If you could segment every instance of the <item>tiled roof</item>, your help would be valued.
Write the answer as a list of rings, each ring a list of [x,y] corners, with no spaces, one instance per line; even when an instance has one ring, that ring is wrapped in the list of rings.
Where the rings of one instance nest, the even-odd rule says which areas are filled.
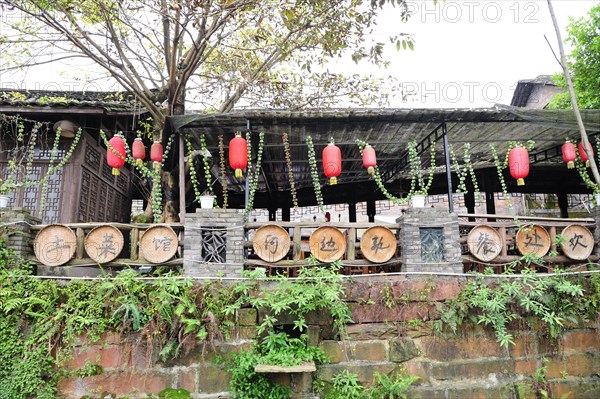
[[[33,108],[38,107],[63,108],[71,107],[84,108],[98,108],[110,112],[123,113],[140,111],[140,104],[131,93],[123,92],[87,92],[65,91],[23,90],[4,89],[0,89],[0,106],[29,107]]]

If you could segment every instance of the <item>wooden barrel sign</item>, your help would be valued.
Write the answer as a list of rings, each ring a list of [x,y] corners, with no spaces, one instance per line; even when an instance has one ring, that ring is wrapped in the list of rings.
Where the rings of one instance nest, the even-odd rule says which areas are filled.
[[[544,227],[537,225],[528,225],[520,228],[517,233],[515,239],[517,248],[522,255],[534,255],[538,257],[542,257],[545,256],[549,249],[551,244],[550,235]]]
[[[366,230],[362,235],[360,243],[361,252],[366,259],[374,263],[383,263],[389,261],[395,254],[397,246],[397,241],[393,232],[389,229],[383,226],[375,226]]]
[[[119,229],[113,226],[107,225],[96,227],[89,232],[85,240],[85,250],[89,257],[100,264],[107,263],[117,258],[121,252],[124,246],[124,240],[123,235]]]
[[[284,258],[290,250],[290,237],[287,231],[281,227],[276,225],[271,224],[258,228],[252,240],[255,253],[263,260],[267,262],[276,262]]]
[[[315,230],[309,238],[309,247],[312,255],[318,260],[322,262],[331,262],[336,261],[342,258],[346,250],[346,241],[343,233],[336,228],[328,226],[324,226]]]
[[[144,232],[140,240],[139,246],[140,250],[140,255],[149,262],[155,264],[166,262],[175,256],[178,246],[178,237],[171,227],[164,225],[157,225],[149,228]]]
[[[470,253],[476,258],[481,261],[488,262],[496,258],[500,254],[503,244],[502,238],[496,230],[490,226],[486,225],[480,225],[473,228],[469,233],[467,239],[467,243]]]
[[[564,254],[571,259],[576,260],[586,260],[592,253],[594,246],[594,237],[590,230],[583,226],[574,224],[566,227],[561,234],[562,237],[561,248]]]
[[[76,249],[76,236],[72,229],[64,225],[48,225],[41,229],[36,236],[34,243],[34,252],[38,260],[43,264],[49,266],[58,266],[66,263],[74,256]]]

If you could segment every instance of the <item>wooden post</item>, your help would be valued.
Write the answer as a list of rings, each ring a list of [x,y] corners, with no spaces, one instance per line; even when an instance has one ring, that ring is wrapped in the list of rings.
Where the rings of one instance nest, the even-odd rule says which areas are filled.
[[[469,189],[468,191],[464,193],[464,199],[468,214],[474,214],[475,212],[475,194],[473,189]],[[468,221],[473,222],[475,221],[475,218],[468,217]]]
[[[348,210],[349,222],[356,222],[356,203],[349,203],[348,206]]]
[[[268,208],[269,216],[269,221],[276,221],[276,218],[277,208]]]
[[[296,260],[301,260],[302,249],[301,248],[301,228],[299,227],[294,227],[293,230],[293,258],[296,262]]]
[[[563,218],[567,218],[569,217],[568,212],[568,196],[566,192],[561,192],[556,194],[558,199],[558,202],[560,210],[560,217]]]
[[[376,213],[376,207],[375,200],[367,200],[367,209],[368,221],[372,223],[374,222],[374,218]]]
[[[356,228],[348,228],[346,231],[346,259],[349,260],[355,260],[355,252],[356,232]]]
[[[84,247],[85,236],[83,228],[78,227],[77,229],[76,227],[76,259],[83,259]]]
[[[130,259],[135,260],[139,258],[138,254],[139,234],[139,229],[137,228],[133,228],[130,232]]]
[[[283,207],[282,205],[282,221],[290,221],[291,217],[291,211],[289,206],[284,205]]]

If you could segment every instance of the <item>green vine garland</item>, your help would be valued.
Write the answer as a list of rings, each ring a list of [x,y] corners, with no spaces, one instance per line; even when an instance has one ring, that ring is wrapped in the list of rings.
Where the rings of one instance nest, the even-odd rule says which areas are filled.
[[[430,145],[430,166],[428,176],[426,182],[421,169],[421,161],[416,148],[417,144],[414,140],[408,143],[411,184],[408,196],[409,198],[415,195],[427,195],[432,184],[435,172],[435,154],[436,150],[435,146],[435,142]]]
[[[223,135],[219,135],[218,139],[219,153],[220,168],[221,176],[222,191],[223,199],[223,208],[227,209],[228,205],[228,193],[227,189],[228,185],[228,181],[226,175],[225,156]]]
[[[397,205],[406,205],[409,201],[408,197],[403,199],[396,197],[387,190],[384,185],[381,178],[380,172],[377,165],[374,166],[374,172],[372,176],[376,183],[378,187],[385,197],[391,202]],[[356,139],[355,141],[360,151],[361,157],[365,147],[369,144],[361,139]]]
[[[264,132],[259,132],[259,142],[257,152],[256,164],[252,166],[251,157],[252,153],[251,132],[246,132],[246,140],[248,144],[248,170],[247,174],[249,189],[248,202],[245,208],[246,219],[253,208],[255,195],[258,185],[259,178],[262,165],[262,159],[264,143]]]
[[[470,143],[465,143],[463,146],[463,163],[462,168],[451,144],[449,148],[451,157],[455,171],[459,179],[459,183],[457,189],[457,193],[467,193],[468,191],[466,185],[466,178],[470,175],[474,190],[475,197],[479,199],[481,195],[476,177],[471,159],[470,147]]]
[[[190,178],[194,193],[197,203],[200,203],[200,197],[201,195],[198,183],[198,179],[197,174],[194,163],[194,159],[193,148],[190,140],[190,136],[186,134],[186,145],[188,154],[187,155],[188,159],[189,169]]]
[[[317,204],[321,212],[324,212],[323,198],[321,188],[318,169],[317,170],[316,157],[313,141],[311,136],[307,136],[306,141],[308,149],[308,154],[309,164],[311,172],[312,181],[316,198]]]
[[[292,200],[294,208],[298,208],[298,203],[296,187],[293,172],[290,146],[287,132],[282,137],[283,144],[284,146],[284,150],[288,172],[288,178],[290,186],[291,196],[292,194]]]

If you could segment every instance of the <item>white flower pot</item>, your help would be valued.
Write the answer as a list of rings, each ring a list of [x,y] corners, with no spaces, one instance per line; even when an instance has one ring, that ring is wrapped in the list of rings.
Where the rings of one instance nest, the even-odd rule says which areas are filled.
[[[416,208],[421,208],[425,207],[426,197],[425,195],[413,195],[410,200],[410,203],[411,207]]]
[[[10,197],[5,195],[0,195],[0,208],[8,207],[8,205]]]
[[[202,209],[211,209],[213,208],[214,200],[214,196],[210,195],[203,195],[201,196],[200,197],[200,205]]]

